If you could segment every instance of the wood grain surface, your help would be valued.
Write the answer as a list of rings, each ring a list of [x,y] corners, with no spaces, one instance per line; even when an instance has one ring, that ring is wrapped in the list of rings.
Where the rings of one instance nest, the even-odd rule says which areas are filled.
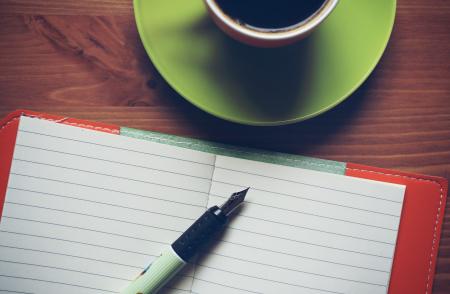
[[[130,0],[0,0],[0,117],[18,108],[23,108],[127,126],[227,143],[306,155],[341,161],[347,161],[446,177],[450,177],[450,0],[399,0],[395,28],[387,50],[376,70],[358,91],[342,104],[325,114],[305,122],[283,127],[253,127],[237,125],[217,119],[195,108],[170,89],[155,69],[145,52],[137,34]],[[450,205],[448,202],[439,254],[433,294],[450,293]]]

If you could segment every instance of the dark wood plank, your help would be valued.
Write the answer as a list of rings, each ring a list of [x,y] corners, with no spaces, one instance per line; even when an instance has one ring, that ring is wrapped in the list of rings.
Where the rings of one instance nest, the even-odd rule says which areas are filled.
[[[380,64],[365,84],[345,102],[326,114],[302,123],[280,127],[257,127],[242,126],[219,120],[196,109],[171,90],[157,72],[147,57],[138,37],[132,13],[132,2],[127,0],[88,0],[74,1],[2,0],[0,6],[0,117],[17,108],[23,108],[112,123],[132,127],[223,142],[344,161],[348,161],[441,176],[450,177],[450,2],[446,0],[399,0],[396,24],[390,44]],[[433,293],[450,293],[450,203],[447,207]]]
[[[38,15],[119,15],[124,14],[129,16],[132,12],[132,0],[79,0],[75,1],[57,0],[2,0],[0,6],[1,4],[0,14],[17,14],[21,15],[25,14]]]

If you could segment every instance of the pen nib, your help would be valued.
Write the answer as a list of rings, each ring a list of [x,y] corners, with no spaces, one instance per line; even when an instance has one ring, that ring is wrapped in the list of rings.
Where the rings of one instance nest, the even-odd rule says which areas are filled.
[[[227,216],[231,214],[244,200],[249,188],[246,189],[241,191],[233,193],[228,199],[227,201],[220,206],[220,209],[225,216]]]

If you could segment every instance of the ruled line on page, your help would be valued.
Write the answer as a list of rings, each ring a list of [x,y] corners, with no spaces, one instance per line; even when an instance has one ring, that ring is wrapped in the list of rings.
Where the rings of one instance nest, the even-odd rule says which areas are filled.
[[[257,220],[264,222],[266,222],[278,224],[292,227],[299,228],[312,231],[339,236],[351,238],[366,241],[384,244],[391,245],[395,245],[395,243],[391,242],[385,242],[372,239],[363,238],[355,236],[337,233],[335,232],[327,231],[311,228],[281,222],[271,220],[271,221],[262,218],[250,216],[242,215],[240,215],[240,217],[247,218],[249,218]],[[228,229],[246,231],[239,228],[237,228],[228,225],[227,227]]]
[[[59,219],[63,220],[62,224],[70,224],[68,225],[74,224],[78,227],[88,228],[95,228],[95,229],[99,228],[98,225],[94,226],[89,226],[90,221],[85,224],[81,225],[77,225],[77,221],[76,220],[69,222],[65,221],[65,219],[71,219],[70,214],[62,213],[59,217],[56,215],[49,215],[49,214],[44,211],[42,212],[46,215],[52,216],[51,217],[52,220],[46,221],[48,223],[59,223],[58,219]],[[155,251],[155,249],[150,248],[146,246],[138,245],[137,243],[137,246],[132,246],[136,249],[142,250],[144,252],[140,252],[138,253],[143,253],[146,255],[152,255],[153,252],[155,254],[159,251]],[[140,233],[137,235],[133,233],[131,237],[144,237],[138,239],[144,239],[148,240],[149,238],[147,237],[151,237],[155,236],[153,235],[150,230],[147,234],[143,233]],[[31,203],[36,203],[46,205],[54,203],[55,202],[51,199],[48,201],[42,201],[42,198],[37,198],[36,201],[31,201]],[[114,230],[114,233],[120,233],[118,234],[113,234],[116,235],[124,235],[124,232],[126,235],[130,235],[129,232],[133,232],[135,230],[131,227],[130,226],[129,231],[120,231]],[[40,230],[43,232],[48,231],[52,231],[54,230],[50,227],[46,228],[39,229],[31,228],[27,231],[32,231],[36,232]],[[95,240],[95,242],[93,243],[100,244],[105,245],[109,244],[113,244],[114,240],[109,241],[105,239],[105,241],[101,241],[102,242],[101,243],[97,243],[101,240]],[[36,219],[35,215],[39,213],[40,208],[36,208],[35,210],[32,214],[28,213],[29,214],[28,219],[32,216],[31,219]],[[23,195],[23,196],[20,200],[21,203],[25,200],[30,200],[34,198],[27,195]],[[69,203],[67,203],[67,208],[71,208],[69,209],[72,210],[72,207],[77,207],[77,205],[73,205]],[[91,244],[94,240],[88,238],[84,238],[82,241],[91,242]],[[173,241],[171,240],[175,237],[164,237],[165,242],[166,241]],[[130,214],[131,218],[126,220],[129,220],[134,221],[134,214]],[[161,248],[161,244],[157,246],[151,246],[157,250],[160,250],[157,248]],[[130,213],[128,211],[126,214],[122,214],[119,210],[118,216],[121,215],[125,216],[126,215]],[[111,226],[110,227],[112,228],[117,227],[113,224],[116,222],[110,222]],[[2,227],[9,226],[8,222],[4,222]],[[32,205],[34,206],[26,206],[23,208],[32,208],[37,205]],[[15,215],[19,215],[21,214],[20,210],[19,209]],[[101,214],[99,215],[104,215],[104,209],[101,209]],[[179,234],[179,230],[174,234],[178,235]],[[192,221],[189,221],[185,223],[187,225]],[[81,204],[83,208],[87,206],[82,204]],[[49,217],[45,217],[46,219],[41,219],[41,221],[47,219]],[[158,223],[152,222],[149,223],[152,224],[156,224]],[[68,235],[65,237],[70,237],[71,240],[73,238]],[[136,227],[144,227],[139,225],[137,226],[133,226]],[[54,211],[59,212],[56,210],[47,210],[50,211]],[[141,264],[141,267],[145,266],[145,264]],[[7,202],[7,207],[10,206],[9,202],[8,204]],[[74,234],[76,237],[77,233],[78,232],[73,232],[76,234]],[[142,259],[146,260],[148,257],[146,259],[144,255],[143,254],[144,258]],[[129,242],[133,242],[136,238],[132,240]],[[116,245],[113,247],[121,247],[117,245]],[[111,232],[109,228],[107,232]],[[14,196],[14,193],[9,195]],[[22,208],[22,205],[17,206]],[[128,246],[127,248],[133,248],[129,246]],[[98,218],[93,218],[93,220],[97,219]],[[10,210],[11,213],[14,210]],[[3,219],[7,221],[7,218]],[[25,228],[25,225],[21,226]],[[27,224],[26,227],[30,227]],[[103,230],[104,233],[107,230]],[[65,246],[63,245],[59,245],[63,247]],[[78,210],[82,212],[84,211],[80,210]],[[42,205],[38,205],[36,206],[40,206]],[[55,206],[53,207],[57,207],[59,206]],[[148,259],[146,263],[149,261]],[[58,233],[55,234],[58,235]],[[136,252],[136,250],[133,251]],[[61,202],[64,203],[66,202]],[[123,246],[122,249],[124,248]],[[92,249],[87,249],[90,250]],[[127,250],[130,251],[132,250]]]
[[[103,277],[124,281],[130,282],[134,279],[128,279],[121,277],[100,274],[93,272],[80,271],[78,270],[60,267],[46,265],[40,264],[28,263],[15,261],[0,259],[0,263],[2,262],[11,264],[15,264],[28,266],[35,267],[46,268],[60,270],[71,272],[84,274],[86,275]],[[192,278],[192,276],[185,275],[183,274],[177,274],[177,276],[183,277]],[[138,269],[141,270],[143,269]]]
[[[151,196],[149,198],[167,200],[189,204],[204,208],[207,201],[208,195],[209,184],[201,183],[198,187],[192,182],[192,188],[197,188],[200,190],[192,189],[186,189],[182,186],[188,185],[186,179],[182,179],[182,185],[178,185],[177,178],[171,179],[170,183],[166,180],[169,185],[145,182],[140,180],[136,181],[132,181],[115,177],[105,176],[94,173],[90,173],[82,172],[71,169],[67,169],[56,167],[49,165],[36,164],[22,161],[13,160],[10,174],[18,174],[26,176],[31,179],[46,179],[53,180],[54,185],[50,184],[48,190],[56,190],[57,194],[61,189],[59,183],[67,184],[72,183],[84,188],[95,187],[103,188],[98,190],[109,191],[111,192],[118,191],[118,193],[125,192],[121,194],[134,195],[138,195]],[[16,181],[16,177],[12,177],[12,181]],[[203,193],[195,192],[203,190]],[[119,169],[116,173],[121,172]],[[24,185],[19,186],[24,187]],[[174,188],[169,187],[174,186]]]
[[[216,166],[215,169],[219,169],[226,170],[238,173],[242,173],[258,177],[273,179],[281,181],[289,182],[297,184],[309,186],[322,189],[327,190],[346,193],[363,197],[372,198],[379,200],[397,203],[402,203],[402,201],[396,201],[389,199],[362,194],[349,191],[341,190],[330,187],[317,185],[312,184],[299,181],[295,181],[267,175],[262,175],[255,173],[251,173],[251,172]],[[287,194],[286,196],[296,197],[297,196]],[[304,198],[313,201],[319,201],[314,199]],[[232,183],[221,182],[226,184],[230,184]],[[274,193],[273,191],[266,191],[264,192],[269,192]],[[259,189],[261,190],[259,191],[265,191],[263,190]],[[280,194],[283,195],[285,194]],[[331,203],[326,203],[329,204]]]
[[[148,155],[183,161],[198,164],[209,166],[214,166],[214,164],[210,163],[206,163],[187,159],[168,156],[163,155],[155,153],[145,152],[137,150],[103,144],[92,142],[80,140],[59,136],[51,135],[33,131],[30,131],[21,129],[17,132],[23,133],[27,133],[40,135],[42,136],[56,138],[64,140],[83,143],[102,147],[113,149],[121,150],[129,152],[140,153],[138,154]]]
[[[120,205],[97,201],[96,201],[80,198],[64,195],[49,193],[39,191],[31,190],[24,189],[15,187],[8,187],[8,189],[16,190],[26,192],[30,192],[36,194],[46,195],[47,196],[63,198],[92,203],[115,207],[122,208],[133,211],[137,211],[154,214],[162,215],[170,217],[179,218],[187,220],[195,220],[195,218],[189,218],[170,214],[166,214],[159,212],[152,211],[144,209],[140,209],[133,207],[124,206]],[[176,202],[166,200],[168,202],[186,205],[188,204]]]
[[[0,247],[13,249],[26,251],[30,251],[34,252],[43,253],[61,256],[72,257],[79,259],[83,259],[87,260],[92,261],[116,265],[132,268],[136,270],[141,270],[141,267],[135,265],[131,265],[127,264],[117,263],[105,260],[91,258],[80,256],[65,254],[57,252],[53,252],[49,251],[41,250],[26,248],[14,246],[9,246],[0,244]],[[157,257],[157,255],[151,255],[149,256],[156,257]]]
[[[289,197],[306,200],[320,203],[333,206],[337,206],[350,209],[356,210],[378,214],[394,217],[398,218],[401,216],[397,215],[392,214],[379,212],[367,209],[363,209],[355,207],[339,204],[317,200],[307,197],[302,197],[294,195],[278,192],[270,191],[258,188],[251,188],[256,191],[265,192],[275,195]],[[246,187],[244,186],[238,185],[228,182],[220,181],[216,180],[212,180],[213,182],[218,183],[224,184],[232,186],[237,186],[240,188]]]
[[[215,253],[211,253],[211,254],[223,257],[242,261],[255,264],[271,267],[284,270],[308,274],[314,276],[319,276],[324,277],[341,280],[370,285],[381,286],[385,287],[385,285],[357,280],[347,279],[335,276],[319,274],[312,272],[297,270],[291,268],[260,262],[252,261],[252,260],[235,257],[222,254]],[[208,267],[209,266],[199,263],[199,265]],[[219,269],[215,268],[215,269],[220,271],[222,269]]]
[[[27,280],[41,282],[56,284],[70,286],[76,287],[77,288],[86,289],[104,292],[111,293],[115,293],[117,294],[117,292],[104,289],[95,288],[91,287],[86,287],[86,286],[69,283],[66,283],[55,281],[41,279],[37,279],[25,277],[18,276],[6,275],[0,274],[0,277],[10,278],[14,279]]]
[[[166,286],[164,286],[163,289],[166,289],[173,290],[171,289],[184,292],[189,293],[191,293],[191,291],[189,290],[178,288]]]
[[[202,278],[204,280],[213,282],[218,280],[216,279],[211,279],[209,269],[213,269],[220,272],[216,274],[223,280],[227,280],[227,277],[222,276],[220,273],[227,273],[235,275],[242,282],[234,281],[230,281],[231,285],[240,285],[252,289],[258,289],[255,285],[256,281],[246,280],[247,278],[279,284],[282,284],[294,287],[301,288],[319,290],[326,293],[330,292],[347,293],[345,290],[339,291],[337,287],[336,290],[322,288],[318,286],[307,285],[309,284],[300,282],[295,279],[290,280],[280,279],[275,276],[273,278],[269,278],[253,274],[256,273],[264,273],[263,269],[248,271],[244,270],[250,263],[246,262],[247,265],[242,264],[238,266],[223,268],[221,262],[215,261],[210,263],[210,265],[199,263],[200,268],[203,267],[207,267],[207,270],[200,274],[195,274],[194,279]],[[368,283],[364,281],[354,281],[347,279],[343,279],[331,277],[307,274],[306,275],[300,271],[290,271],[295,274],[302,274],[308,278],[305,279],[320,278],[326,278],[329,280],[336,280],[345,283],[349,283],[353,285],[357,284],[367,288],[370,287],[375,287],[378,289],[384,289],[381,291],[386,291],[386,286],[381,284],[372,283]],[[279,293],[277,292],[263,290],[262,293]],[[282,270],[286,273],[285,269],[279,267],[274,270]],[[265,264],[256,264],[256,266],[268,266]],[[282,291],[274,285],[274,289],[279,289],[276,291]],[[324,285],[330,285],[325,280]],[[198,290],[194,287],[193,291],[195,292]],[[268,273],[266,276],[271,277]],[[292,289],[288,292],[291,293]],[[357,293],[363,293],[361,292],[354,292]],[[204,293],[203,291],[198,293]],[[224,291],[219,293],[225,293]],[[363,292],[367,293],[367,291]]]
[[[336,221],[344,222],[349,223],[380,229],[392,231],[396,231],[397,230],[385,227],[375,226],[373,225],[356,222],[345,220],[343,219],[333,218],[321,215],[308,213],[302,211],[296,210],[280,207],[275,207],[277,206],[263,204],[247,200],[245,201],[246,205],[255,205],[267,207],[275,209],[282,211],[288,211],[300,214],[310,215],[316,217],[330,219]],[[210,195],[212,196],[221,198],[225,199],[229,197],[227,197],[211,193]],[[240,190],[246,187],[240,186]],[[240,216],[248,217],[250,216],[241,215],[240,213]]]
[[[151,170],[183,176],[195,178],[199,179],[210,180],[210,178],[177,172],[164,169],[160,169],[149,167],[150,166],[139,165],[123,162],[110,160],[79,154],[72,153],[56,150],[46,148],[42,148],[26,145],[21,144],[17,144],[14,146],[18,147],[34,149],[66,155],[94,160],[95,161],[101,161],[115,164],[122,165],[150,170]]]
[[[90,219],[96,225],[96,220],[109,222],[109,225],[122,224],[135,225],[134,228],[167,229],[162,231],[173,232],[177,235],[184,230],[191,224],[194,219],[191,215],[203,213],[204,209],[190,208],[183,206],[165,203],[161,212],[153,212],[146,209],[135,209],[135,207],[151,207],[156,204],[153,202],[147,203],[139,201],[135,202],[125,201],[116,201],[115,196],[107,193],[103,195],[98,194],[96,198],[102,201],[83,201],[91,194],[79,195],[84,198],[80,200],[72,198],[49,195],[44,193],[26,192],[22,190],[14,189],[8,189],[9,193],[16,200],[12,201],[7,201],[4,203],[17,203],[12,205],[21,206],[39,209],[46,209],[53,212],[61,212],[66,211],[75,216],[83,215]],[[64,193],[74,193],[71,190]],[[109,201],[114,203],[102,204]],[[177,211],[182,212],[178,216]],[[128,205],[125,208],[122,204]],[[57,219],[52,221],[60,222]],[[91,224],[87,223],[88,227]]]
[[[258,191],[260,202],[270,204],[275,203],[267,197],[277,197],[278,201],[280,205],[287,202],[294,203],[294,200],[298,200],[297,204],[301,207],[306,206],[316,207],[316,211],[321,211],[319,204],[326,203],[327,205],[338,204],[333,206],[336,213],[344,211],[343,208],[348,208],[361,215],[363,211],[371,211],[376,214],[390,216],[392,220],[398,222],[401,209],[401,203],[389,202],[373,198],[366,198],[356,195],[332,190],[328,190],[282,181],[244,173],[235,173],[219,169],[215,169],[214,174],[214,182],[212,193],[217,194],[215,190],[229,191],[238,187],[248,186],[249,180],[252,184],[253,189]],[[379,192],[384,198],[396,200],[400,197],[394,195],[383,185],[379,188],[369,183],[365,189],[366,183],[355,187],[359,194],[376,196],[376,189],[382,190]],[[316,174],[308,175],[304,171],[298,172],[298,177],[306,177],[309,181],[318,183],[323,186],[332,186],[334,185],[345,186],[345,184],[335,180],[333,183],[329,183],[326,174],[322,181],[318,179],[321,177]],[[283,168],[276,166],[279,171],[278,177],[282,176]],[[295,178],[294,174],[286,177],[289,178]],[[243,166],[246,172],[250,167]],[[354,178],[356,182],[360,182],[360,179]],[[352,187],[344,187],[348,190]]]
[[[319,217],[310,217],[308,214],[305,221],[299,218],[306,215],[295,212],[288,216],[286,215],[286,211],[281,210],[261,210],[253,209],[254,205],[248,200],[245,204],[245,209],[242,209],[239,213],[239,217],[226,227],[233,229],[242,229],[233,225],[234,222],[243,223],[252,223],[254,227],[270,225],[276,225],[281,228],[299,229],[302,233],[315,232],[319,232],[333,236],[348,237],[356,240],[365,241],[388,245],[395,245],[395,239],[393,239],[394,234],[397,231],[387,230],[383,228],[368,226],[364,224],[355,224],[352,222],[345,222],[326,219],[327,225],[318,226],[316,221],[325,221]],[[278,215],[279,212],[285,214],[276,218],[267,219],[266,215],[275,213]],[[212,198],[214,202],[218,203],[223,198],[221,198],[216,201],[217,198]],[[346,226],[333,226],[335,222]],[[363,229],[364,229],[364,235],[357,231]],[[295,221],[290,220],[291,217],[296,217]],[[389,238],[386,238],[385,234],[390,234]],[[351,231],[347,228],[351,225]],[[278,236],[274,233],[274,237]],[[263,233],[265,231],[259,230]]]
[[[258,292],[245,289],[233,286],[231,286],[223,284],[210,281],[199,278],[194,278],[194,280],[196,280],[204,282],[211,284],[215,284],[216,285],[225,287],[238,290],[248,292],[246,293],[264,294],[263,292]],[[200,293],[192,291],[192,293],[196,294],[200,294]]]
[[[0,259],[0,263],[2,262],[6,263],[24,265],[34,267],[48,268],[53,269],[66,271],[84,274],[93,276],[97,276],[115,279],[125,281],[131,281],[131,280],[113,276],[104,275],[96,273],[81,271],[70,269],[59,267],[52,266],[48,266],[40,264],[27,263],[14,261]]]
[[[216,167],[214,171],[214,178],[224,178],[233,179],[238,182],[243,179],[242,174],[247,174],[253,179],[259,188],[264,187],[270,188],[276,186],[276,190],[270,189],[271,191],[282,190],[278,188],[294,187],[290,183],[303,190],[307,190],[310,187],[314,187],[319,191],[325,187],[335,192],[342,197],[346,195],[351,196],[356,196],[361,195],[378,198],[383,195],[382,199],[376,199],[374,200],[385,202],[386,206],[390,202],[397,201],[402,202],[403,194],[395,192],[405,189],[400,185],[346,176],[287,166],[243,159],[218,155],[216,159]],[[308,185],[301,185],[299,182],[303,183],[307,180]],[[382,200],[391,200],[386,202]],[[279,185],[280,182],[284,184]],[[322,193],[317,195],[324,195]]]
[[[178,233],[182,233],[184,231],[178,230],[174,230],[169,228],[165,228],[160,226],[150,225],[146,224],[127,221],[119,219],[104,217],[99,216],[90,214],[83,213],[64,210],[34,205],[5,201],[5,203],[15,205],[37,208],[42,209],[54,211],[71,214],[74,214],[82,216],[87,216],[95,218],[113,221],[122,223],[151,228],[154,228]]]
[[[97,258],[85,258],[91,255],[85,251],[89,248],[77,247],[62,247],[61,244],[55,243],[51,244],[37,243],[37,238],[29,239],[27,243],[20,239],[8,241],[12,246],[2,246],[0,243],[0,256],[9,257],[20,253],[20,257],[12,261],[23,264],[30,264],[41,265],[52,268],[63,268],[69,270],[73,270],[77,272],[86,272],[98,274],[107,277],[117,278],[121,280],[132,280],[146,265],[137,263],[130,267],[129,265],[123,266],[117,263],[108,262],[108,263],[103,262]],[[46,248],[46,251],[40,250],[30,250],[16,249],[14,245],[21,245],[25,243],[31,245],[35,248]],[[103,254],[98,258],[108,259],[108,254]],[[193,277],[182,272],[178,276],[187,277]],[[148,258],[147,262],[151,262],[154,258]],[[71,254],[60,254],[62,253],[73,253]],[[134,262],[132,259],[130,262]],[[5,239],[2,243],[6,241]]]
[[[13,234],[26,236],[30,236],[34,237],[47,239],[60,241],[79,244],[94,247],[109,249],[123,252],[127,253],[138,254],[147,257],[157,257],[157,255],[153,255],[149,254],[146,252],[141,252],[128,250],[124,250],[124,249],[105,246],[90,243],[82,242],[60,238],[51,237],[25,233],[20,232],[16,232],[4,230],[0,230],[1,233]]]
[[[240,273],[239,273],[218,268],[209,266],[207,266],[200,264],[199,266],[216,270],[223,272],[227,272],[228,273],[251,278],[261,280],[267,281],[275,283],[283,284],[300,288],[309,289],[319,291],[326,293],[342,294],[346,293],[342,292],[331,291],[323,289],[311,287],[304,285],[293,283],[289,283],[275,280],[267,279],[251,275]],[[196,277],[193,278],[196,279]]]
[[[284,255],[289,256],[316,261],[332,264],[342,266],[354,268],[367,270],[385,273],[389,273],[388,271],[380,270],[374,268],[357,266],[349,264],[344,263],[340,263],[327,260],[309,257],[308,256],[289,253],[285,253],[287,252],[273,250],[261,247],[253,246],[248,245],[229,241],[230,240],[224,240],[222,239],[217,241],[227,243],[244,247],[261,250],[263,251]],[[232,257],[230,256],[226,256],[230,258]]]
[[[204,205],[191,204],[184,202],[176,201],[145,195],[133,193],[100,187],[65,181],[35,176],[29,175],[12,172],[9,174],[13,175],[43,180],[60,183],[73,185],[83,187],[96,189],[111,192],[123,194],[130,195],[138,197],[153,199],[160,201],[185,205],[190,206],[194,206],[204,208]],[[50,195],[57,195],[62,197],[66,196],[44,192],[40,191],[38,193],[42,193]],[[7,187],[13,189],[20,189],[13,187]],[[91,200],[91,202],[96,203],[100,203],[95,201]],[[20,190],[27,191],[26,189],[22,189]],[[193,220],[196,218],[188,218]],[[29,192],[35,192],[34,190]],[[84,201],[89,201],[88,199]],[[106,204],[105,202],[101,204]],[[157,213],[156,211],[152,213]],[[74,197],[69,197],[72,198]]]
[[[142,269],[137,266],[128,265],[124,264],[119,264],[103,260],[88,258],[80,256],[76,256],[47,251],[37,250],[31,249],[12,246],[6,246],[0,244],[0,247],[5,247],[15,249],[46,253],[51,254],[65,256],[74,257],[76,258],[92,260],[93,261],[119,265],[133,268],[137,270]],[[301,272],[294,269],[289,268],[285,267],[280,267],[275,265],[264,263],[256,262],[251,260],[239,258],[231,256],[215,253],[214,252],[209,254],[211,254],[220,256],[228,258],[235,259],[251,263],[259,264],[272,267],[288,270],[297,272]],[[343,279],[338,277],[332,276],[324,276],[327,277],[339,279],[346,280],[348,279]],[[348,280],[350,281],[364,283],[368,282],[360,281]],[[304,272],[313,275],[319,275],[314,273],[310,272]],[[157,257],[154,254],[153,257]],[[4,262],[10,262],[9,260]],[[373,284],[372,282],[367,284]],[[5,260],[0,260],[1,262]],[[35,265],[38,266],[40,265]],[[52,267],[55,268],[57,267]],[[114,278],[116,277],[111,277]],[[122,278],[117,278],[120,279]]]
[[[307,200],[291,197],[278,196],[277,191],[275,193],[265,192],[261,192],[258,186],[252,185],[252,191],[258,193],[258,198],[254,199],[250,197],[246,200],[249,204],[249,211],[260,210],[271,214],[276,213],[271,208],[286,212],[290,215],[294,213],[303,219],[307,216],[316,217],[323,219],[344,221],[346,223],[358,225],[367,225],[364,227],[383,228],[389,229],[394,233],[397,229],[400,219],[398,216],[388,215],[384,213],[383,208],[378,202],[376,210],[383,213],[371,213],[367,211],[325,204]],[[228,195],[232,191],[246,187],[246,182],[251,182],[251,179],[245,180],[239,179],[242,183],[230,185],[225,185],[216,181],[214,177],[210,197],[224,197]],[[394,207],[389,204],[387,210],[395,214],[401,210],[401,206]],[[333,202],[339,202],[339,198],[331,193],[326,194],[329,198],[333,198]],[[300,187],[294,187],[299,190],[295,192],[299,194],[303,193]],[[213,202],[220,201],[217,198]]]
[[[199,190],[183,188],[181,187],[163,184],[155,182],[139,180],[125,177],[102,173],[79,169],[57,165],[46,163],[39,162],[35,161],[25,160],[18,158],[14,158],[13,161],[24,162],[33,164],[38,165],[42,165],[63,169],[70,170],[78,172],[93,174],[108,177],[125,180],[134,182],[138,182],[146,184],[151,184],[165,187],[174,189],[181,190],[198,193],[200,194],[204,194],[208,195],[207,191],[203,191]]]
[[[92,290],[105,292],[110,293],[114,293],[118,294],[118,292],[105,289],[94,288],[92,287],[87,287],[83,285],[68,283],[64,283],[56,281],[41,279],[31,278],[18,276],[4,275],[0,274],[0,277],[3,277],[15,279],[26,280],[40,282],[49,283],[59,285],[69,286],[88,290]],[[30,294],[34,294],[34,292],[26,292],[10,290],[1,290],[0,288],[0,293],[17,293]],[[173,287],[167,286],[163,288],[169,289],[173,289],[178,291],[187,292],[191,292],[189,290]]]
[[[8,290],[0,289],[0,293],[11,293],[26,294],[35,294],[31,292],[26,292],[16,291]]]
[[[390,257],[386,256],[379,255],[367,253],[366,252],[350,250],[341,248],[323,245],[318,244],[309,242],[300,241],[295,239],[283,237],[274,236],[270,234],[266,234],[237,228],[233,228],[231,227],[230,229],[244,232],[248,233],[255,234],[267,237],[283,240],[299,243],[307,244],[310,245],[320,247],[331,249],[339,251],[343,251],[353,253],[359,253],[357,254],[372,256],[382,258],[390,259]]]
[[[198,193],[181,190],[176,194],[169,188],[159,185],[154,185],[142,183],[138,183],[131,185],[127,182],[110,178],[100,177],[98,178],[92,177],[88,174],[83,174],[84,179],[77,178],[73,171],[64,170],[51,167],[40,168],[39,166],[28,163],[16,162],[12,167],[11,175],[25,177],[31,180],[41,180],[51,182],[49,183],[41,183],[46,185],[50,184],[49,190],[56,189],[58,194],[61,191],[53,186],[56,185],[63,185],[68,187],[73,186],[89,189],[94,189],[100,192],[106,192],[128,196],[133,196],[141,198],[152,199],[164,202],[182,204],[186,205],[186,207],[193,206],[204,209],[205,207],[204,202],[207,202],[207,194],[201,195]],[[10,183],[16,183],[14,181],[25,182],[25,180],[20,180],[16,177],[12,177]],[[37,177],[35,173],[41,173]],[[98,193],[94,191],[91,193]]]
[[[316,245],[337,249],[345,249],[342,245],[324,244],[323,241],[319,242],[314,241],[314,239],[308,240],[305,238],[296,238],[309,232],[320,234],[325,237],[327,235],[342,239],[345,238],[350,238],[356,241],[375,243],[390,246],[386,248],[393,248],[395,244],[395,238],[393,241],[391,237],[382,239],[383,235],[379,232],[378,233],[376,239],[370,238],[364,238],[365,235],[358,234],[358,229],[363,229],[363,227],[353,227],[349,234],[340,233],[343,229],[336,227],[330,227],[324,230],[313,227],[304,228],[304,226],[296,225],[294,221],[290,224],[288,224],[268,218],[261,213],[257,214],[243,209],[240,216],[227,227],[233,230],[238,230],[254,234],[266,236],[270,238],[278,238],[290,241]],[[262,228],[269,228],[275,226],[280,229],[286,228],[293,232],[296,231],[301,230],[301,235],[294,235],[297,233],[293,233],[288,236],[283,233],[275,230],[274,233],[268,232]],[[381,256],[390,258],[390,255],[381,254],[375,254],[358,249],[349,251],[365,254],[369,254],[377,256]],[[340,226],[342,227],[346,226],[345,224]],[[285,221],[289,220],[287,217]],[[234,225],[235,223],[239,225]]]
[[[95,230],[87,228],[81,227],[76,226],[66,225],[55,223],[42,221],[30,219],[25,218],[13,217],[7,215],[3,215],[2,218],[18,220],[43,224],[67,228],[77,229],[87,231],[108,235],[121,237],[128,238],[130,239],[143,241],[165,245],[169,245],[170,243],[154,240],[126,235],[109,232],[105,231]]]

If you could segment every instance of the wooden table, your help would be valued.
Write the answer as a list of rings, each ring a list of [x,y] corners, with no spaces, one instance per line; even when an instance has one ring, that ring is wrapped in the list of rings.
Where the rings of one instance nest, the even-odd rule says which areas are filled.
[[[120,125],[228,143],[319,157],[341,161],[348,161],[446,177],[450,178],[450,0],[399,0],[396,24],[388,49],[374,73],[354,95],[332,111],[306,122],[280,127],[252,127],[233,124],[215,118],[195,108],[170,89],[149,61],[137,34],[130,0],[80,0],[76,1],[54,0],[0,0],[0,117],[18,108],[22,108],[112,123]],[[433,293],[450,293],[450,205],[447,206]]]

